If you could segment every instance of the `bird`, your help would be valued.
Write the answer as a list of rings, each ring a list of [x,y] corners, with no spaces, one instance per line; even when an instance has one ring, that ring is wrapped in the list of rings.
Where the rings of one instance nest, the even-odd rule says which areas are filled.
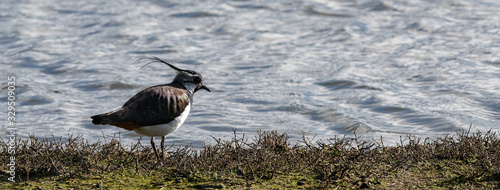
[[[161,160],[155,145],[154,137],[161,137],[161,141],[162,159],[164,156],[164,145],[165,137],[180,127],[184,122],[188,116],[193,102],[193,96],[197,91],[202,89],[211,92],[209,88],[203,84],[203,80],[202,75],[194,71],[181,69],[157,57],[151,57],[149,62],[142,67],[156,62],[165,64],[178,72],[171,83],[163,84],[149,87],[139,92],[132,97],[120,108],[109,112],[91,116],[93,125],[112,125],[129,131],[133,131],[141,136],[147,136],[151,137],[151,145],[158,160]]]

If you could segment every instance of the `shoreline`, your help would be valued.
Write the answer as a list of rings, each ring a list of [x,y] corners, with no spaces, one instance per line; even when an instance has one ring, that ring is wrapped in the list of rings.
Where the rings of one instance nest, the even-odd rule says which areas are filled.
[[[483,133],[462,130],[456,133],[432,139],[424,139],[408,136],[397,146],[385,147],[383,143],[372,140],[366,141],[360,138],[337,137],[318,141],[314,143],[304,138],[302,144],[290,144],[287,134],[281,134],[275,131],[259,131],[257,136],[249,139],[239,133],[229,140],[215,139],[216,144],[205,145],[200,151],[189,146],[167,146],[165,159],[159,165],[151,148],[143,146],[140,142],[126,146],[115,139],[90,143],[83,138],[70,136],[65,139],[43,140],[39,141],[34,135],[27,139],[18,139],[14,156],[16,157],[16,182],[9,182],[6,177],[10,175],[8,171],[8,142],[0,141],[2,153],[1,172],[3,179],[0,187],[7,188],[48,189],[56,188],[69,189],[98,189],[137,188],[166,189],[177,188],[212,189],[239,189],[243,188],[260,189],[364,188],[377,189],[427,188],[438,189],[458,188],[462,189],[482,188],[491,189],[500,188],[500,135],[490,131]]]

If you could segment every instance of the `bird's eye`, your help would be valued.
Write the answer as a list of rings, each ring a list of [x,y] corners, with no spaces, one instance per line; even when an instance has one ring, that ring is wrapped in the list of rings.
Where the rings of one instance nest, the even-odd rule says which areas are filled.
[[[201,77],[197,76],[196,76],[193,78],[193,82],[196,83],[200,83],[201,81]]]

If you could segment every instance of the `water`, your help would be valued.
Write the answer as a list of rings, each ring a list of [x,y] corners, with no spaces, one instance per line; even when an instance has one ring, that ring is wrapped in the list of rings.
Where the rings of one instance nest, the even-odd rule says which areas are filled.
[[[134,94],[149,86],[171,82],[175,72],[164,65],[152,64],[140,70],[145,61],[134,62],[143,57],[157,56],[170,62],[181,68],[195,70],[201,73],[212,92],[199,91],[195,96],[195,101],[189,118],[181,128],[168,136],[168,143],[191,144],[196,147],[213,142],[212,137],[226,139],[232,137],[233,129],[252,138],[258,129],[286,131],[295,143],[304,135],[309,138],[324,139],[336,136],[359,134],[367,139],[383,137],[385,145],[394,144],[407,134],[433,138],[473,126],[472,130],[500,130],[500,3],[494,0],[404,1],[389,0],[337,1],[318,0],[222,1],[203,1],[131,0],[109,1],[1,0],[0,5],[0,68],[1,90],[0,101],[7,105],[7,76],[16,76],[17,134],[21,138],[33,134],[40,138],[65,137],[69,134],[81,135],[90,141],[119,135],[125,143],[137,141],[137,135],[112,126],[93,126],[89,116],[118,108]],[[2,115],[8,115],[5,108],[0,110]],[[2,130],[8,126],[2,122]]]

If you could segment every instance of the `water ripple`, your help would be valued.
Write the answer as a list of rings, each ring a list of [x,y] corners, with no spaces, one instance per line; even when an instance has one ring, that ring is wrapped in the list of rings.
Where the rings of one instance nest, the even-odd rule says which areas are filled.
[[[203,75],[205,83],[213,92],[197,92],[191,114],[183,126],[167,137],[169,143],[194,143],[195,148],[216,138],[230,138],[234,128],[239,132],[254,133],[258,130],[276,130],[289,133],[293,140],[300,140],[303,135],[324,139],[338,135],[362,134],[367,138],[382,137],[389,141],[396,141],[404,134],[432,137],[472,126],[474,130],[500,130],[500,65],[500,31],[498,27],[500,3],[487,0],[435,1],[394,1],[372,0],[353,1],[347,0],[328,1],[322,0],[287,1],[180,1],[176,2],[155,0],[139,1],[104,1],[100,0],[78,1],[22,1],[4,0],[0,5],[0,78],[15,75],[18,83],[16,94],[22,108],[19,114],[18,133],[22,137],[34,132],[39,137],[64,136],[70,133],[80,134],[91,140],[100,139],[102,134],[111,136],[122,135],[124,141],[136,142],[137,134],[109,126],[93,126],[88,116],[117,109],[133,95],[146,87],[170,82],[176,72],[163,65],[151,65],[141,70],[143,62],[135,63],[139,58],[155,56],[165,59],[181,68],[197,71]],[[0,102],[6,102],[7,89],[3,81],[0,90]]]

